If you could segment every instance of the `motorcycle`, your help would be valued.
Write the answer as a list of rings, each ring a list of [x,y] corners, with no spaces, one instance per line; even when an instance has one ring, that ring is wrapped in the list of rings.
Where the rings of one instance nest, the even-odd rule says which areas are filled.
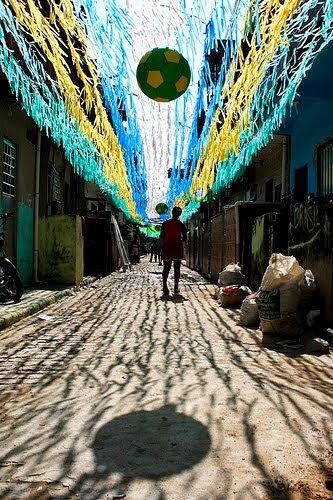
[[[4,226],[9,217],[16,215],[16,211],[11,211],[0,215],[0,290],[8,299],[12,299],[15,303],[19,302],[23,294],[23,285],[16,268],[14,264],[10,260],[7,256],[4,249]]]

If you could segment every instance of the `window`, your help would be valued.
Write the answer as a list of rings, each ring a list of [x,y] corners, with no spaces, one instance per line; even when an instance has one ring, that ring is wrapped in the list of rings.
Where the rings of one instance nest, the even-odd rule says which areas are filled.
[[[318,195],[327,195],[333,193],[333,141],[328,142],[317,150],[317,164],[318,166],[317,173]]]
[[[279,184],[275,186],[274,193],[274,201],[277,202],[281,202],[282,196],[282,184]]]
[[[304,201],[307,199],[308,187],[308,167],[309,166],[305,165],[295,170],[295,174],[294,195],[294,201],[295,203],[299,203]]]
[[[16,155],[17,157],[16,146],[12,142],[5,138],[3,141],[3,194],[8,197],[14,198],[15,194],[15,188],[16,166]]]
[[[273,202],[273,179],[271,179],[265,183],[265,201],[268,202]]]
[[[52,164],[49,164],[48,169],[48,201],[50,204],[53,200],[54,201],[60,202],[61,196],[61,184],[60,173],[54,168]]]
[[[258,196],[258,185],[256,184],[254,185],[252,185],[250,189],[250,196],[249,201],[256,201]]]

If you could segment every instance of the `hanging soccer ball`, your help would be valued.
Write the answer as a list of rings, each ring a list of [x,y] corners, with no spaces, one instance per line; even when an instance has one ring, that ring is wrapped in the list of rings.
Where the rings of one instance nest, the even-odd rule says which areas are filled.
[[[165,214],[168,210],[168,207],[165,203],[161,202],[162,203],[158,203],[155,208],[157,213],[160,215],[161,215]]]
[[[181,96],[187,90],[191,76],[191,71],[187,60],[179,53],[175,50],[167,48],[156,48],[146,53],[141,59],[137,67],[136,76],[139,86],[143,93],[153,100],[160,102],[169,102]]]

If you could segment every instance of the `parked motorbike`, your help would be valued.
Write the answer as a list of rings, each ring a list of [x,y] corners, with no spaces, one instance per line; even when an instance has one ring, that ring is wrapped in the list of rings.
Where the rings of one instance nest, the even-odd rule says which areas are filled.
[[[0,215],[0,290],[7,298],[12,299],[15,303],[19,301],[22,296],[23,292],[23,285],[16,268],[10,260],[5,253],[4,246],[4,226],[8,218],[16,215],[16,211],[11,211]]]

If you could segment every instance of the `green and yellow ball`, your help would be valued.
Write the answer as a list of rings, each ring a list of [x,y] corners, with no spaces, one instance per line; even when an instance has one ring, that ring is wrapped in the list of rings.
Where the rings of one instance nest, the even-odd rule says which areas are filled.
[[[161,202],[162,203],[158,203],[155,208],[157,213],[160,215],[161,215],[165,214],[168,210],[168,207],[165,203]]]
[[[190,67],[186,59],[180,53],[175,50],[167,48],[154,48],[143,56],[140,61],[137,68],[136,75],[139,87],[144,94],[153,100],[160,102],[168,102],[176,99],[182,95],[187,89],[190,83],[191,73]]]

